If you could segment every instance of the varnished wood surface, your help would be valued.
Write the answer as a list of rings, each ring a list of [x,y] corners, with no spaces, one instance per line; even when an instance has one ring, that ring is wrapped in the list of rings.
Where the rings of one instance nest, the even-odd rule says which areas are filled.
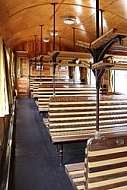
[[[74,96],[72,97],[51,97],[49,103],[49,132],[51,136],[53,144],[58,143],[64,143],[80,141],[86,140],[90,138],[90,137],[94,137],[96,128],[96,98],[94,97],[82,97]],[[100,129],[100,134],[101,134],[108,137],[120,135],[125,134],[127,134],[127,113],[126,115],[127,107],[127,97],[125,96],[114,95],[112,96],[102,96],[101,100],[100,101],[100,113],[99,117],[100,119],[99,123]]]
[[[127,177],[127,160],[126,162],[127,156],[127,136],[123,136],[119,137],[120,136],[113,138],[109,139],[103,138],[105,139],[96,140],[94,139],[89,141],[87,148],[87,157],[86,168],[89,168],[87,175],[86,173],[87,182],[86,187],[90,190],[94,190],[99,189],[97,190],[112,189],[116,189],[114,188],[123,189],[127,189],[127,181],[125,180]]]
[[[96,90],[95,86],[89,85],[73,84],[65,82],[67,83],[64,84],[58,84],[58,83],[54,85],[55,84],[43,84],[39,86],[37,94],[38,100],[38,107],[39,111],[47,110],[48,112],[49,104],[49,100],[53,95],[54,93],[55,97],[63,96],[68,98],[70,96],[72,101],[72,97],[77,96],[81,96],[79,97],[86,96],[95,96],[96,94]],[[55,86],[55,90],[54,92],[54,88]],[[56,100],[57,102],[57,99]]]
[[[127,136],[122,135],[124,136],[120,136],[108,138],[94,139],[89,139],[87,143],[87,147],[85,150],[86,156],[85,154],[84,162],[80,163],[70,164],[65,165],[65,170],[68,176],[76,190],[83,189],[96,190],[117,189],[123,189],[123,190],[127,189],[127,184],[126,180],[127,176],[127,161],[126,163],[127,155]],[[84,175],[84,178],[81,178],[81,176],[77,175],[77,171],[79,175],[80,174]],[[83,167],[84,169],[84,174],[83,171]],[[83,186],[81,185],[84,184]]]
[[[27,1],[16,0],[0,0],[0,11],[1,15],[0,20],[0,33],[3,37],[6,43],[11,49],[16,50],[24,50],[30,52],[28,53],[34,52],[34,35],[37,35],[37,43],[38,41],[37,51],[39,54],[40,50],[40,26],[38,25],[43,25],[43,38],[47,37],[51,39],[49,43],[43,43],[43,52],[52,52],[53,48],[52,47],[53,38],[48,34],[53,27],[53,7],[50,3],[56,3],[56,28],[59,32],[59,36],[56,37],[56,50],[74,51],[73,50],[73,28],[75,28],[76,40],[82,41],[88,43],[92,43],[96,38],[96,15],[95,17],[96,9],[96,1],[90,0],[81,1],[73,0],[70,1],[66,0],[56,0],[58,1],[50,0],[39,0],[35,2],[31,0]],[[126,29],[127,21],[127,17],[126,0],[116,0],[118,1],[111,0],[107,1],[101,0],[99,7],[103,12],[103,34],[109,31],[113,28],[117,28],[118,32],[127,33]],[[63,23],[62,19],[69,16],[76,17],[76,22],[72,25],[67,25]],[[80,47],[76,47],[76,51],[77,50],[83,51]],[[100,25],[100,32],[101,30],[101,23]]]
[[[65,99],[64,95],[62,98],[62,96],[60,97],[51,97],[50,100],[52,102],[58,101],[63,102],[63,99],[65,103],[67,100],[67,102],[71,101],[69,102],[74,101],[76,101],[80,99],[80,101],[84,101],[88,100],[91,101],[95,101],[96,99],[96,97],[90,97],[92,96],[84,97],[74,97],[76,96],[72,97],[66,97]],[[103,100],[107,101],[105,100],[109,101],[116,100],[114,101],[118,100],[119,104],[121,102],[119,100],[127,101],[127,96],[125,95],[103,95],[101,96],[100,97],[100,102],[102,100],[103,102]]]
[[[79,163],[77,163],[65,165],[65,171],[68,176],[69,177],[71,182],[74,187],[74,189],[79,190],[84,190],[85,177],[84,175],[85,171],[85,167],[84,169],[85,163],[83,162]]]

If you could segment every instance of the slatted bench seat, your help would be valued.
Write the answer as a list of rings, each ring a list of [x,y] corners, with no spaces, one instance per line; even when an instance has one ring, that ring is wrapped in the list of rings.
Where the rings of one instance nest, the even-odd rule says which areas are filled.
[[[37,100],[38,98],[38,90],[40,83],[41,82],[36,82],[38,83],[34,83],[33,86],[33,93],[32,94],[34,99]]]
[[[65,169],[66,173],[68,176],[74,188],[75,189],[80,190],[84,190],[85,178],[84,173],[85,169],[84,165],[86,164],[83,162],[79,163],[76,163],[65,165]]]
[[[41,77],[43,78],[38,77],[36,78],[35,79],[34,77],[33,82],[30,83],[30,90],[32,91],[32,95],[34,99],[37,99],[38,97],[38,91],[39,85],[43,84],[48,85],[52,84],[53,86],[54,80],[53,82],[53,77]],[[56,78],[55,81],[56,84],[73,84],[73,80],[72,79]]]
[[[96,90],[95,86],[89,85],[72,84],[63,84],[65,83],[61,84],[57,84],[56,82],[55,87],[55,96],[90,96],[88,95],[95,96],[96,94]],[[38,109],[40,112],[47,111],[48,113],[49,103],[49,99],[52,95],[53,96],[54,85],[53,84],[49,84],[47,85],[43,84],[39,86],[38,91]]]
[[[67,143],[78,142],[84,141],[94,136],[96,124],[96,98],[94,97],[87,97],[71,96],[69,97],[63,96],[58,97],[54,96],[56,97],[51,97],[49,101],[49,110],[48,115],[49,113],[48,123],[47,127],[52,143],[55,144],[59,145],[60,157],[60,165],[62,165],[63,161],[63,144]],[[104,95],[105,96],[100,96],[100,122],[99,120],[100,129],[101,133],[109,137],[113,135],[115,136],[123,132],[127,133],[127,96],[116,95],[112,95],[108,96]]]
[[[88,140],[86,150],[86,157],[84,161],[85,162],[80,163],[72,164],[65,165],[65,171],[70,179],[75,190],[111,190],[109,189],[116,190],[126,190],[127,188],[127,137],[123,132],[122,136],[119,136],[107,138],[103,137],[100,139],[95,139],[93,138]]]

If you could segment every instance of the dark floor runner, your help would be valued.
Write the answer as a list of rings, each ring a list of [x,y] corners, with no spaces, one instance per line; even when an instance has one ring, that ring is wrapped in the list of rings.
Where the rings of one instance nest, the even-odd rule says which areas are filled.
[[[47,132],[43,124],[41,116],[39,114],[33,99],[27,98],[29,99],[17,99],[16,114],[16,119],[15,142],[15,154],[12,169],[12,177],[10,190],[73,190],[72,186],[64,170],[64,166],[60,167],[59,164],[59,155],[56,150],[56,146],[51,143]],[[84,151],[85,143],[71,143],[73,144],[68,144],[64,146],[64,164],[71,163],[82,162],[84,159]]]

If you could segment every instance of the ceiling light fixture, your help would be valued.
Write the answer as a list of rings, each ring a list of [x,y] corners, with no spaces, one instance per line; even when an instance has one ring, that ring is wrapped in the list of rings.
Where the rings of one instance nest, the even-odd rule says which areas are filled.
[[[46,37],[42,40],[45,42],[49,42],[49,38]]]
[[[63,18],[63,21],[64,23],[69,25],[74,24],[75,20],[75,18],[73,17],[65,17],[67,18]]]
[[[54,36],[52,35],[54,35],[54,31],[50,31],[50,35]],[[58,34],[58,31],[55,31],[55,36],[59,35]]]

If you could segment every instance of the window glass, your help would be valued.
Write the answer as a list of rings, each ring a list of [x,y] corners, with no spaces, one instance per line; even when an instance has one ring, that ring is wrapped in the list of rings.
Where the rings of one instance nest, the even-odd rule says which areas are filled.
[[[123,70],[119,71],[121,70],[117,70],[114,72],[115,76],[115,85],[114,83],[115,87],[115,92],[119,92],[123,94],[127,94],[127,71],[121,71]]]

